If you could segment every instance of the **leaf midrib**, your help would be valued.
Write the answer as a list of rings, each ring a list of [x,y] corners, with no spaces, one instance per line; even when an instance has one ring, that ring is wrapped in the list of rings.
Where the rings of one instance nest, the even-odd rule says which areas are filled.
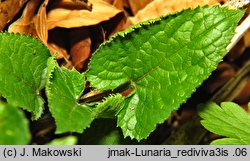
[[[201,33],[203,34],[198,35],[195,37],[194,37],[192,41],[190,41],[183,46],[183,48],[180,48],[174,52],[172,52],[176,54],[172,54],[168,56],[169,60],[171,60],[171,58],[175,56],[182,50],[187,48],[196,38],[202,36],[200,35],[205,35],[207,33],[211,31],[211,29],[215,28],[215,26],[217,26],[222,22],[225,20],[223,19],[219,21],[218,22],[207,29],[205,30],[206,32]],[[161,61],[163,62],[160,62],[151,68],[151,69],[144,73],[140,76],[136,78],[132,79],[130,80],[132,80],[136,83],[143,79],[144,78],[152,72],[153,72],[164,63],[166,62]],[[174,33],[173,32],[173,36],[179,28],[183,26],[185,24],[181,24],[183,25],[180,25],[178,29],[176,29]],[[198,64],[199,61],[198,60],[196,64],[193,64],[194,66]],[[204,58],[200,58],[199,60],[203,59]],[[217,39],[218,40],[220,37],[217,38]],[[208,55],[210,54],[206,55],[206,56],[210,56]],[[225,31],[220,31],[223,32]],[[227,16],[226,18],[228,18]],[[153,37],[152,35],[151,37]]]

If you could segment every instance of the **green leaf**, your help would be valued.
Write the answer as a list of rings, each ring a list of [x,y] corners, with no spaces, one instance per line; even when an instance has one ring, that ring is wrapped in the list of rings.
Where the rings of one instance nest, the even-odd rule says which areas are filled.
[[[123,106],[124,101],[124,97],[120,94],[114,94],[116,95],[111,95],[108,97],[104,98],[104,101],[97,104],[95,108],[96,108],[96,117],[99,118],[114,118],[119,112]]]
[[[228,138],[220,139],[213,142],[211,143],[214,144],[245,144],[250,145],[250,115],[239,106],[237,104],[230,102],[225,102],[221,104],[221,107],[214,103],[208,103],[200,106],[199,110],[199,114],[204,120],[201,121],[201,124],[207,129],[212,132],[220,135],[230,137]]]
[[[56,57],[55,56],[51,56],[48,60],[47,66],[46,79],[46,91],[50,91],[50,88],[49,90],[51,82],[51,81],[49,80],[53,78],[53,74],[54,70],[58,65],[56,61]],[[47,93],[48,96],[50,93]]]
[[[46,93],[48,98],[49,106],[52,115],[55,119],[57,127],[56,132],[58,133],[69,132],[83,132],[84,129],[88,127],[95,118],[114,118],[123,106],[124,98],[119,94],[115,94],[104,98],[102,102],[97,102],[86,104],[79,104],[78,101],[84,90],[85,84],[84,74],[81,74],[74,69],[73,70],[69,70],[65,68],[59,68],[54,58],[51,57],[48,61],[47,76]]]
[[[77,138],[74,136],[68,136],[66,137],[65,137],[57,139],[52,140],[49,144],[48,142],[48,145],[76,145],[77,143]]]
[[[241,145],[245,144],[245,143],[238,139],[232,138],[221,138],[223,139],[218,139],[213,141],[212,143],[211,141],[211,145]]]
[[[127,82],[131,82],[131,87],[135,88],[135,93],[126,99],[126,104],[122,111],[118,114],[118,124],[122,129],[125,136],[129,136],[139,140],[145,138],[155,129],[157,124],[162,122],[167,119],[172,111],[178,109],[191,95],[211,73],[227,52],[226,48],[233,36],[238,22],[245,12],[241,10],[230,10],[217,6],[209,7],[207,6],[203,8],[199,7],[193,10],[185,10],[177,14],[164,17],[138,25],[114,37],[109,41],[101,46],[92,57],[90,62],[89,69],[86,75],[92,86],[102,90],[114,89]]]
[[[0,132],[1,130],[0,139],[0,145],[27,144],[28,144],[31,138],[31,136],[29,132],[28,120],[26,118],[23,112],[19,109],[9,104],[5,104],[0,102]]]
[[[77,102],[83,91],[85,86],[85,82],[84,75],[80,73],[74,69],[73,70],[69,70],[65,68],[60,68],[56,66],[53,73],[52,77],[50,79],[49,83],[46,88],[46,92],[48,99],[49,107],[53,117],[55,118],[56,126],[57,124],[56,133],[70,132],[68,131],[75,132],[83,132],[84,129],[88,127],[94,118],[93,114],[95,114],[89,106],[85,105],[81,105]]]
[[[19,106],[28,111],[32,112],[34,115],[34,119],[38,119],[41,115],[43,110],[43,104],[44,102],[42,98],[39,94],[40,90],[45,87],[45,75],[47,64],[47,60],[50,56],[49,50],[38,40],[28,36],[17,34],[4,33],[0,33],[0,90],[0,94],[8,100],[8,102],[16,106]]]

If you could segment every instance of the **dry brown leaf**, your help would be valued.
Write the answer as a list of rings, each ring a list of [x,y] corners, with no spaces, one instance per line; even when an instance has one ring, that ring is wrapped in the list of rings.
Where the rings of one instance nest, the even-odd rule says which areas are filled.
[[[183,9],[188,8],[194,8],[198,6],[198,5],[202,6],[208,4],[208,5],[212,5],[218,3],[218,0],[154,0],[136,14],[135,17],[131,18],[132,23],[135,24],[139,23],[140,22],[155,18],[168,14],[183,10]]]
[[[249,6],[245,14],[236,30],[236,34],[232,40],[231,44],[227,47],[230,51],[225,58],[227,61],[232,62],[236,59],[238,59],[244,52],[246,48],[250,47],[250,12],[250,8]]]
[[[57,45],[52,43],[48,44],[48,31],[46,21],[47,17],[46,12],[46,8],[48,4],[49,0],[45,0],[40,6],[40,2],[36,0],[30,0],[26,6],[21,17],[18,20],[11,24],[8,31],[10,32],[26,34],[29,34],[35,37],[37,37],[46,45],[47,45],[51,52],[52,53],[58,53],[57,58],[62,58],[67,56],[67,53],[65,49],[63,49]],[[37,9],[39,9],[38,11],[37,13]]]
[[[124,15],[126,16],[122,18],[121,22],[117,25],[117,29],[114,30],[111,35],[119,31],[123,30],[127,28],[132,24],[128,18],[128,17],[132,15],[131,14],[128,10],[130,9],[130,6],[128,0],[102,0],[112,5],[118,9],[123,11],[123,15]]]
[[[102,0],[108,3],[113,5],[116,1],[117,0]]]
[[[83,9],[87,10],[91,10],[92,8],[92,4],[88,2],[86,2],[79,0],[55,0],[51,1],[52,3],[49,9],[50,10],[52,10],[54,8],[61,8],[73,10],[83,10],[81,9],[85,10]]]
[[[73,10],[61,8],[52,9],[48,14],[47,19],[48,30],[52,29],[56,27],[69,28],[88,26],[99,24],[101,22],[109,20],[114,17],[120,13],[122,13],[122,11],[117,9],[111,5],[101,0],[89,0],[93,7],[92,6],[92,11],[86,10]]]
[[[248,29],[246,33],[245,33],[243,38],[244,42],[244,48],[250,47],[250,29]],[[249,17],[250,13],[250,8],[248,8],[247,12],[246,10],[246,15],[248,15]]]
[[[2,31],[5,27],[14,17],[19,11],[28,0],[18,0],[20,1],[14,0],[6,0],[4,1],[0,1],[0,31]]]
[[[53,55],[55,52],[57,55],[57,59],[61,59],[64,58],[64,59],[67,63],[67,65],[71,67],[69,60],[68,60],[70,56],[69,55],[67,51],[67,44],[69,39],[68,35],[68,31],[67,30],[62,28],[57,28],[59,29],[51,30],[49,31],[49,35],[47,45]]]
[[[46,21],[46,7],[49,1],[50,0],[45,0],[42,4],[42,5],[36,0],[30,0],[26,6],[21,17],[18,20],[11,24],[8,31],[10,32],[26,34],[29,34],[35,37],[37,37],[46,45],[47,45],[51,52],[52,53],[58,53],[57,58],[62,58],[66,56],[67,56],[67,51],[52,43],[49,44],[47,43],[48,39],[48,31]],[[37,13],[37,9],[39,9],[38,11]]]
[[[67,61],[69,57],[68,53],[67,55],[67,50],[63,47],[53,42],[48,42],[48,35],[47,18],[47,13],[46,13],[48,2],[49,4],[49,0],[45,0],[40,7],[37,14],[33,19],[35,28],[37,35],[42,42],[49,48],[52,54],[57,53],[57,59],[59,59],[64,58],[69,66],[70,62]],[[54,39],[59,39],[59,41],[63,41],[62,40],[59,35]],[[61,0],[63,1],[65,0]],[[55,2],[54,0],[53,2]]]
[[[76,27],[80,27],[99,24],[104,25],[105,30],[103,34],[108,35],[117,29],[119,29],[119,24],[124,17],[121,11],[117,9],[111,5],[101,0],[91,0],[86,3],[84,1],[76,0],[55,0],[51,1],[47,0],[40,1],[34,0],[30,0],[26,6],[21,17],[16,21],[9,27],[9,32],[21,33],[25,34],[29,34],[40,39],[50,49],[51,53],[57,53],[57,59],[64,58],[66,62],[66,66],[71,67],[73,66],[80,70],[84,66],[84,62],[89,58],[91,47],[91,41],[88,32],[88,38],[85,33],[75,36],[71,33],[77,33],[78,31]],[[112,24],[113,28],[106,29],[105,25],[106,26]],[[71,55],[72,64],[71,66],[70,57]],[[63,13],[68,13],[66,15]],[[54,24],[51,26],[52,22]]]
[[[124,10],[124,7],[128,7],[128,4],[126,0],[102,0],[112,5],[118,9],[123,10]]]
[[[46,8],[49,2],[49,0],[45,0],[41,6],[40,7],[37,14],[34,18],[34,25],[38,36],[42,42],[46,45],[47,45],[48,37],[48,31],[46,22],[47,18]]]
[[[108,35],[117,29],[119,29],[119,24],[124,17],[121,11],[109,4],[100,0],[89,0],[89,5],[91,2],[92,9],[88,8],[80,10],[77,8],[72,10],[72,6],[69,8],[69,0],[66,7],[62,2],[67,2],[64,0],[59,3],[53,3],[52,6],[53,6],[49,12],[47,21],[48,29],[53,32],[50,32],[48,45],[51,51],[60,51],[61,54],[57,54],[57,58],[66,57],[65,54],[71,57],[72,65],[69,65],[69,61],[67,64],[68,67],[74,67],[78,70],[81,70],[83,68],[91,53],[91,46],[92,44],[90,36],[89,29],[83,26],[95,25],[100,24],[100,28],[103,29],[105,28],[104,35],[108,34]],[[106,29],[107,24],[112,25],[113,29]],[[67,28],[69,30],[63,30]],[[59,36],[63,34],[63,37]],[[67,45],[69,42],[70,46]],[[66,61],[69,59],[68,56]],[[66,52],[69,51],[69,54]],[[62,28],[60,32],[60,28]]]
[[[250,47],[250,29],[245,33],[244,38],[244,39],[245,45],[244,43],[245,47]]]
[[[140,10],[142,9],[148,4],[154,0],[138,0],[140,1],[136,0],[128,0],[129,4],[134,15]]]
[[[81,70],[84,66],[85,62],[87,61],[90,56],[91,52],[91,41],[89,29],[86,27],[81,27],[83,28],[78,28],[70,31],[69,34],[71,50],[70,48],[70,54],[72,58],[72,64],[77,70]]]
[[[36,16],[36,11],[40,4],[36,1],[38,0],[30,0],[26,6],[24,11],[22,15],[18,20],[11,24],[8,30],[8,32],[20,33],[25,34],[29,34],[33,36],[37,37],[37,34],[35,28],[34,21],[33,21],[35,14]]]

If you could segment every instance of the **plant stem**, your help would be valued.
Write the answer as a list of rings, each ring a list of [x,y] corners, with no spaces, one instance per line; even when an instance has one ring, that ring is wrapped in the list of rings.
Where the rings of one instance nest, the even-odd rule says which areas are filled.
[[[250,77],[250,61],[239,70],[236,75],[227,82],[221,89],[216,92],[210,100],[211,101],[218,103],[225,101],[232,101],[241,91],[246,84],[248,80]]]
[[[84,97],[87,95],[82,96],[79,100],[78,102],[81,103],[85,103],[96,102],[101,101],[104,97],[108,97],[110,94],[114,94],[121,93],[127,90],[127,89],[131,88],[131,83],[132,82],[128,81],[126,82],[113,90],[107,90],[100,93],[98,93],[94,95],[88,97]]]

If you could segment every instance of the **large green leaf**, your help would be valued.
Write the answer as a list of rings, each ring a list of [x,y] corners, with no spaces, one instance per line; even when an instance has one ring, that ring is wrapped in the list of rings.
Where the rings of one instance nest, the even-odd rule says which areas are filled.
[[[221,104],[221,107],[214,103],[211,103],[211,102],[200,106],[199,111],[199,115],[204,119],[200,122],[205,128],[212,132],[220,135],[230,137],[216,140],[211,143],[213,144],[230,144],[228,145],[237,144],[245,144],[250,145],[250,115],[239,106],[237,104],[230,102],[225,102]]]
[[[49,50],[40,42],[32,37],[18,34],[0,33],[0,94],[7,99],[8,102],[14,105],[19,106],[33,113],[35,119],[39,118],[42,113],[43,109],[43,104],[44,102],[42,98],[39,94],[40,90],[45,86],[45,73],[47,65],[47,59],[49,58],[50,54]]]
[[[18,108],[11,105],[2,103],[0,101],[0,145],[27,144],[30,142],[31,137],[29,131],[28,121],[25,117],[24,113],[19,109]]]
[[[118,116],[118,124],[122,129],[125,136],[129,136],[139,140],[147,137],[151,131],[153,131],[158,123],[162,123],[170,114],[174,110],[178,109],[180,105],[188,99],[195,90],[211,73],[227,52],[226,48],[233,36],[238,22],[245,12],[241,10],[230,10],[217,6],[207,7],[199,7],[193,10],[186,10],[174,15],[168,16],[133,27],[126,31],[114,37],[99,48],[96,53],[92,56],[87,74],[87,78],[91,83],[92,86],[102,90],[114,89],[128,81],[135,90],[134,95],[127,98],[125,106]]]

